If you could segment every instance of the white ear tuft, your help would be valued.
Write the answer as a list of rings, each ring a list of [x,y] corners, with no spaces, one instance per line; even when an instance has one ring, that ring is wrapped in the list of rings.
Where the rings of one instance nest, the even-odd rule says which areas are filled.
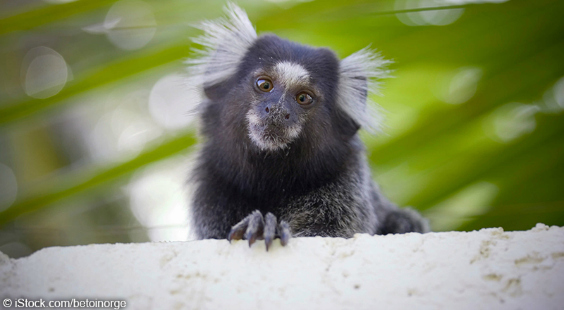
[[[257,38],[257,34],[247,15],[244,10],[229,1],[225,9],[228,18],[222,18],[211,21],[210,20],[202,22],[198,27],[205,32],[202,36],[195,38],[193,41],[203,46],[204,50],[195,50],[200,55],[197,58],[188,60],[190,76],[201,85],[211,85],[222,81],[228,78],[235,73],[240,62],[248,50]]]
[[[378,84],[377,80],[388,76],[389,71],[383,68],[392,61],[385,60],[378,54],[369,48],[365,48],[352,54],[341,61],[340,66],[340,76],[338,94],[338,103],[345,112],[364,128],[370,132],[379,131],[381,118],[375,109],[375,104],[372,104],[368,96],[370,92],[376,93]]]

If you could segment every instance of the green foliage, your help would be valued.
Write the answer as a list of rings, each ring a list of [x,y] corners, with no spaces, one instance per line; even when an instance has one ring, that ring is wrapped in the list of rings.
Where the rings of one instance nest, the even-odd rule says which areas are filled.
[[[372,98],[381,105],[386,119],[384,134],[377,136],[363,135],[376,179],[392,201],[420,209],[438,230],[466,230],[497,226],[510,230],[528,229],[538,222],[554,225],[564,225],[564,79],[564,18],[564,3],[556,0],[520,1],[460,5],[434,8],[398,8],[393,1],[331,1],[273,3],[240,0],[259,32],[272,32],[286,38],[310,45],[330,47],[343,57],[368,45],[378,49],[384,57],[395,61],[392,67],[394,78],[383,81],[382,95]],[[101,161],[92,160],[86,151],[66,139],[69,129],[65,120],[78,110],[105,111],[113,108],[107,94],[125,93],[136,87],[150,89],[155,82],[167,74],[182,72],[182,61],[190,56],[190,38],[199,32],[190,26],[202,19],[220,17],[223,1],[146,1],[154,15],[155,23],[112,31],[155,30],[154,36],[140,48],[122,49],[97,30],[115,1],[99,0],[53,4],[40,2],[4,3],[0,23],[1,90],[0,97],[0,163],[12,168],[18,183],[17,201],[0,204],[0,223],[6,232],[49,222],[26,215],[39,210],[42,217],[51,218],[61,206],[93,197],[120,195],[118,188],[127,184],[130,177],[157,162],[187,153],[195,142],[193,129],[167,130],[153,138],[136,153]],[[26,53],[36,46],[47,46],[62,55],[72,71],[64,87],[54,95],[39,100],[24,92]],[[450,24],[409,26],[404,23],[431,22],[438,11],[461,15]],[[131,106],[148,115],[146,101]],[[70,220],[57,222],[53,226],[73,225]],[[27,242],[36,248],[51,244]],[[27,234],[19,241],[33,238]],[[127,209],[127,200],[119,205]],[[79,238],[69,243],[82,243]],[[66,244],[59,240],[52,244]]]

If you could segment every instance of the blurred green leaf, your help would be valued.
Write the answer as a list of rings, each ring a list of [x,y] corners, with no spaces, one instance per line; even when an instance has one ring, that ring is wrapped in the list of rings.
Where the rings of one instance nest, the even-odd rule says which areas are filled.
[[[129,175],[138,169],[145,167],[147,165],[174,155],[184,151],[195,143],[194,133],[190,132],[171,138],[151,147],[139,155],[132,159],[118,164],[110,164],[104,167],[93,167],[56,177],[44,182],[36,188],[31,190],[28,194],[22,197],[6,210],[0,212],[0,226],[10,221],[20,215],[40,209],[60,200],[70,196],[80,194],[93,189],[105,183],[114,182],[118,179]]]
[[[63,20],[72,16],[84,13],[88,13],[92,11],[109,5],[109,4],[117,2],[114,0],[98,0],[94,1],[77,1],[54,5],[46,4],[39,8],[25,11],[0,19],[0,36],[12,32],[30,30],[37,27],[48,25],[55,22]]]
[[[183,40],[175,45],[163,47],[136,55],[130,55],[123,59],[119,59],[99,68],[94,68],[89,72],[77,78],[56,95],[45,99],[27,99],[26,101],[0,106],[0,126],[7,123],[41,112],[46,109],[60,106],[69,102],[65,100],[73,96],[82,95],[94,89],[123,79],[169,63],[177,61],[185,57],[188,53],[188,49],[187,42]]]

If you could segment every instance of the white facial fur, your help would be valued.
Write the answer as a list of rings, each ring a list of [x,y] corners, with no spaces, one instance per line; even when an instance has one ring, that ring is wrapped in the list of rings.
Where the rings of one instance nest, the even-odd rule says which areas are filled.
[[[308,71],[302,66],[296,63],[286,61],[280,62],[275,66],[275,71],[279,81],[286,86],[286,88],[296,85],[300,85],[307,84],[310,76]]]
[[[262,150],[269,151],[273,151],[286,148],[288,144],[294,139],[298,137],[301,131],[302,127],[301,123],[298,123],[283,129],[283,132],[275,135],[268,135],[264,132],[267,125],[261,119],[256,109],[251,108],[246,114],[248,134],[251,140],[257,146]],[[280,118],[284,117],[280,114],[275,116],[275,118]]]

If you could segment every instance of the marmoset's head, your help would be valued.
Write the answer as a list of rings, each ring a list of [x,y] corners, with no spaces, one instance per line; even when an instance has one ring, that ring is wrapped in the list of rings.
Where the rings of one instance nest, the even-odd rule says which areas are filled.
[[[204,134],[210,136],[225,134],[240,139],[262,151],[275,151],[284,149],[301,139],[315,139],[322,140],[328,136],[346,139],[354,135],[361,126],[372,128],[379,127],[368,111],[367,96],[373,78],[383,77],[387,73],[380,68],[387,63],[368,49],[364,49],[340,61],[330,49],[310,47],[285,40],[273,35],[265,35],[258,37],[245,12],[233,4],[229,4],[226,10],[229,19],[203,22],[201,29],[206,33],[194,41],[206,47],[197,59],[189,60],[192,83],[200,87],[205,97],[200,106],[204,124]]]

